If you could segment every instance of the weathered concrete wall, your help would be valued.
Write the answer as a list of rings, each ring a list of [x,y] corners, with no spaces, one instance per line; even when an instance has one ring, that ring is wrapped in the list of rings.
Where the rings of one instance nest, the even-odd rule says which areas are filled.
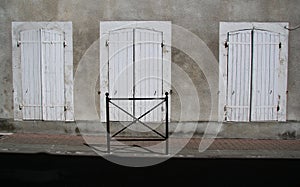
[[[296,0],[282,1],[284,0],[258,0],[254,1],[244,0],[191,0],[187,1],[175,0],[142,0],[138,1],[130,0],[60,0],[2,0],[0,3],[0,74],[0,118],[13,118],[12,80],[11,35],[11,21],[73,21],[74,70],[75,76],[77,68],[83,57],[93,63],[99,64],[99,54],[90,53],[91,48],[99,38],[99,21],[111,21],[146,20],[169,21],[184,28],[198,36],[209,47],[197,48],[190,46],[190,50],[202,57],[203,64],[210,64],[204,57],[207,56],[207,49],[210,50],[214,57],[211,61],[218,60],[218,46],[219,22],[222,21],[259,21],[263,22],[274,21],[278,22],[283,21],[289,22],[291,27],[300,24],[300,2]],[[204,72],[189,55],[179,50],[174,49],[172,52],[173,63],[182,69],[187,72],[196,87],[200,100],[200,108],[201,114],[190,114],[190,120],[209,120],[211,102],[216,102],[217,94],[217,90],[208,88],[209,86],[206,75],[210,74],[214,75],[218,70],[213,69],[214,73],[208,72]],[[300,30],[290,31],[289,49],[288,92],[288,120],[300,120],[300,100],[298,99],[300,87],[300,52]],[[179,97],[173,89],[172,104],[172,119],[177,120],[180,110],[180,106],[184,104],[179,102]],[[180,38],[173,38],[173,42],[185,42],[184,35]],[[217,120],[217,110],[214,106],[212,120]],[[92,90],[96,95],[98,90],[96,82]],[[176,80],[176,75],[172,75],[172,80]],[[88,54],[93,54],[93,56],[84,57]],[[86,68],[86,73],[88,76],[89,72]],[[218,87],[218,85],[213,85],[213,87]],[[76,89],[75,91],[75,101],[76,99]],[[96,98],[94,102],[99,102]],[[77,107],[75,102],[75,112]]]

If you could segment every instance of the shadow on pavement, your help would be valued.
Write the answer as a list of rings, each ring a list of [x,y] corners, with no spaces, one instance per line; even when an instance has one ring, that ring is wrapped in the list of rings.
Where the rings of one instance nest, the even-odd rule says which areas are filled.
[[[0,172],[0,186],[6,184],[10,186],[73,186],[162,186],[167,184],[167,186],[300,186],[299,174],[300,168],[300,159],[295,159],[291,160],[285,159],[210,159],[188,158],[172,158],[158,165],[142,168],[136,168],[126,167],[114,164],[99,156],[80,156],[52,155],[43,153],[35,154],[23,154],[1,153],[0,156],[1,165]],[[140,158],[128,158],[125,159],[134,159],[138,162]],[[150,160],[156,158],[146,158]]]

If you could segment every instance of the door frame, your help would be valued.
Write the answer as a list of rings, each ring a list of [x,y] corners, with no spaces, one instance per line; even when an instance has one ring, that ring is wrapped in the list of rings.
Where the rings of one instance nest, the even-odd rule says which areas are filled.
[[[65,121],[74,121],[74,112],[73,89],[73,51],[72,28],[72,22],[12,22],[12,60],[13,82],[13,89],[14,111],[14,120],[19,121],[23,121],[22,102],[22,92],[23,94],[22,87],[21,50],[19,46],[20,34],[21,31],[30,30],[36,30],[40,29],[51,30],[56,30],[64,33],[65,37],[64,60],[64,84],[65,116]]]
[[[287,105],[287,78],[288,56],[288,36],[289,32],[286,28],[290,25],[286,22],[220,22],[219,39],[219,90],[218,94],[219,96],[218,119],[219,122],[223,122],[226,121],[226,109],[227,77],[227,50],[226,46],[227,38],[227,33],[234,31],[241,30],[257,29],[258,30],[266,30],[278,33],[280,34],[280,41],[282,45],[280,52],[280,65],[279,67],[280,71],[280,75],[278,81],[278,94],[281,98],[279,105],[280,110],[278,112],[278,121],[286,121],[287,116],[286,112],[287,108],[286,103]]]

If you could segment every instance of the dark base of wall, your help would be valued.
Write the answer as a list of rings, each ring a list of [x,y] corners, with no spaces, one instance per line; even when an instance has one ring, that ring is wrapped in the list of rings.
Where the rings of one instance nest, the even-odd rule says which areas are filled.
[[[296,121],[289,121],[287,122],[240,123],[230,123],[208,122],[171,122],[169,125],[169,134],[172,135],[182,137],[189,137],[194,136],[208,138],[237,138],[260,139],[300,139],[300,122]],[[5,133],[33,133],[56,134],[69,134],[73,135],[90,134],[106,133],[106,123],[102,123],[98,121],[83,121],[65,122],[43,121],[15,121],[12,119],[0,119],[0,132]],[[137,123],[126,130],[120,135],[133,135],[142,134],[152,136],[151,132],[147,132],[147,129]],[[111,125],[111,131],[112,133],[124,127],[127,124],[114,122]],[[164,124],[149,124],[154,128],[161,133],[165,133],[165,128]]]

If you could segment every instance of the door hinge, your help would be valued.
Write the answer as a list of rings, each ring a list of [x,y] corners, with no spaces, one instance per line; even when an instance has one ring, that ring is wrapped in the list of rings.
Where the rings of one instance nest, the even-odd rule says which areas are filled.
[[[281,49],[282,45],[280,41],[279,45],[279,49]]]
[[[164,43],[162,41],[161,45],[162,49],[164,47]]]
[[[228,46],[228,41],[225,41],[224,45],[226,49],[227,47],[228,49],[229,44]]]
[[[277,112],[280,111],[280,100],[281,96],[279,94],[278,97],[278,102],[276,110],[277,108]]]
[[[105,46],[108,47],[109,45],[109,40],[106,40]]]
[[[224,121],[227,121],[227,117],[228,113],[227,112],[227,108],[225,104],[224,106]]]
[[[67,43],[64,39],[63,44],[64,49],[67,45]]]
[[[21,43],[22,42],[18,40],[17,43],[17,47],[20,47]]]

